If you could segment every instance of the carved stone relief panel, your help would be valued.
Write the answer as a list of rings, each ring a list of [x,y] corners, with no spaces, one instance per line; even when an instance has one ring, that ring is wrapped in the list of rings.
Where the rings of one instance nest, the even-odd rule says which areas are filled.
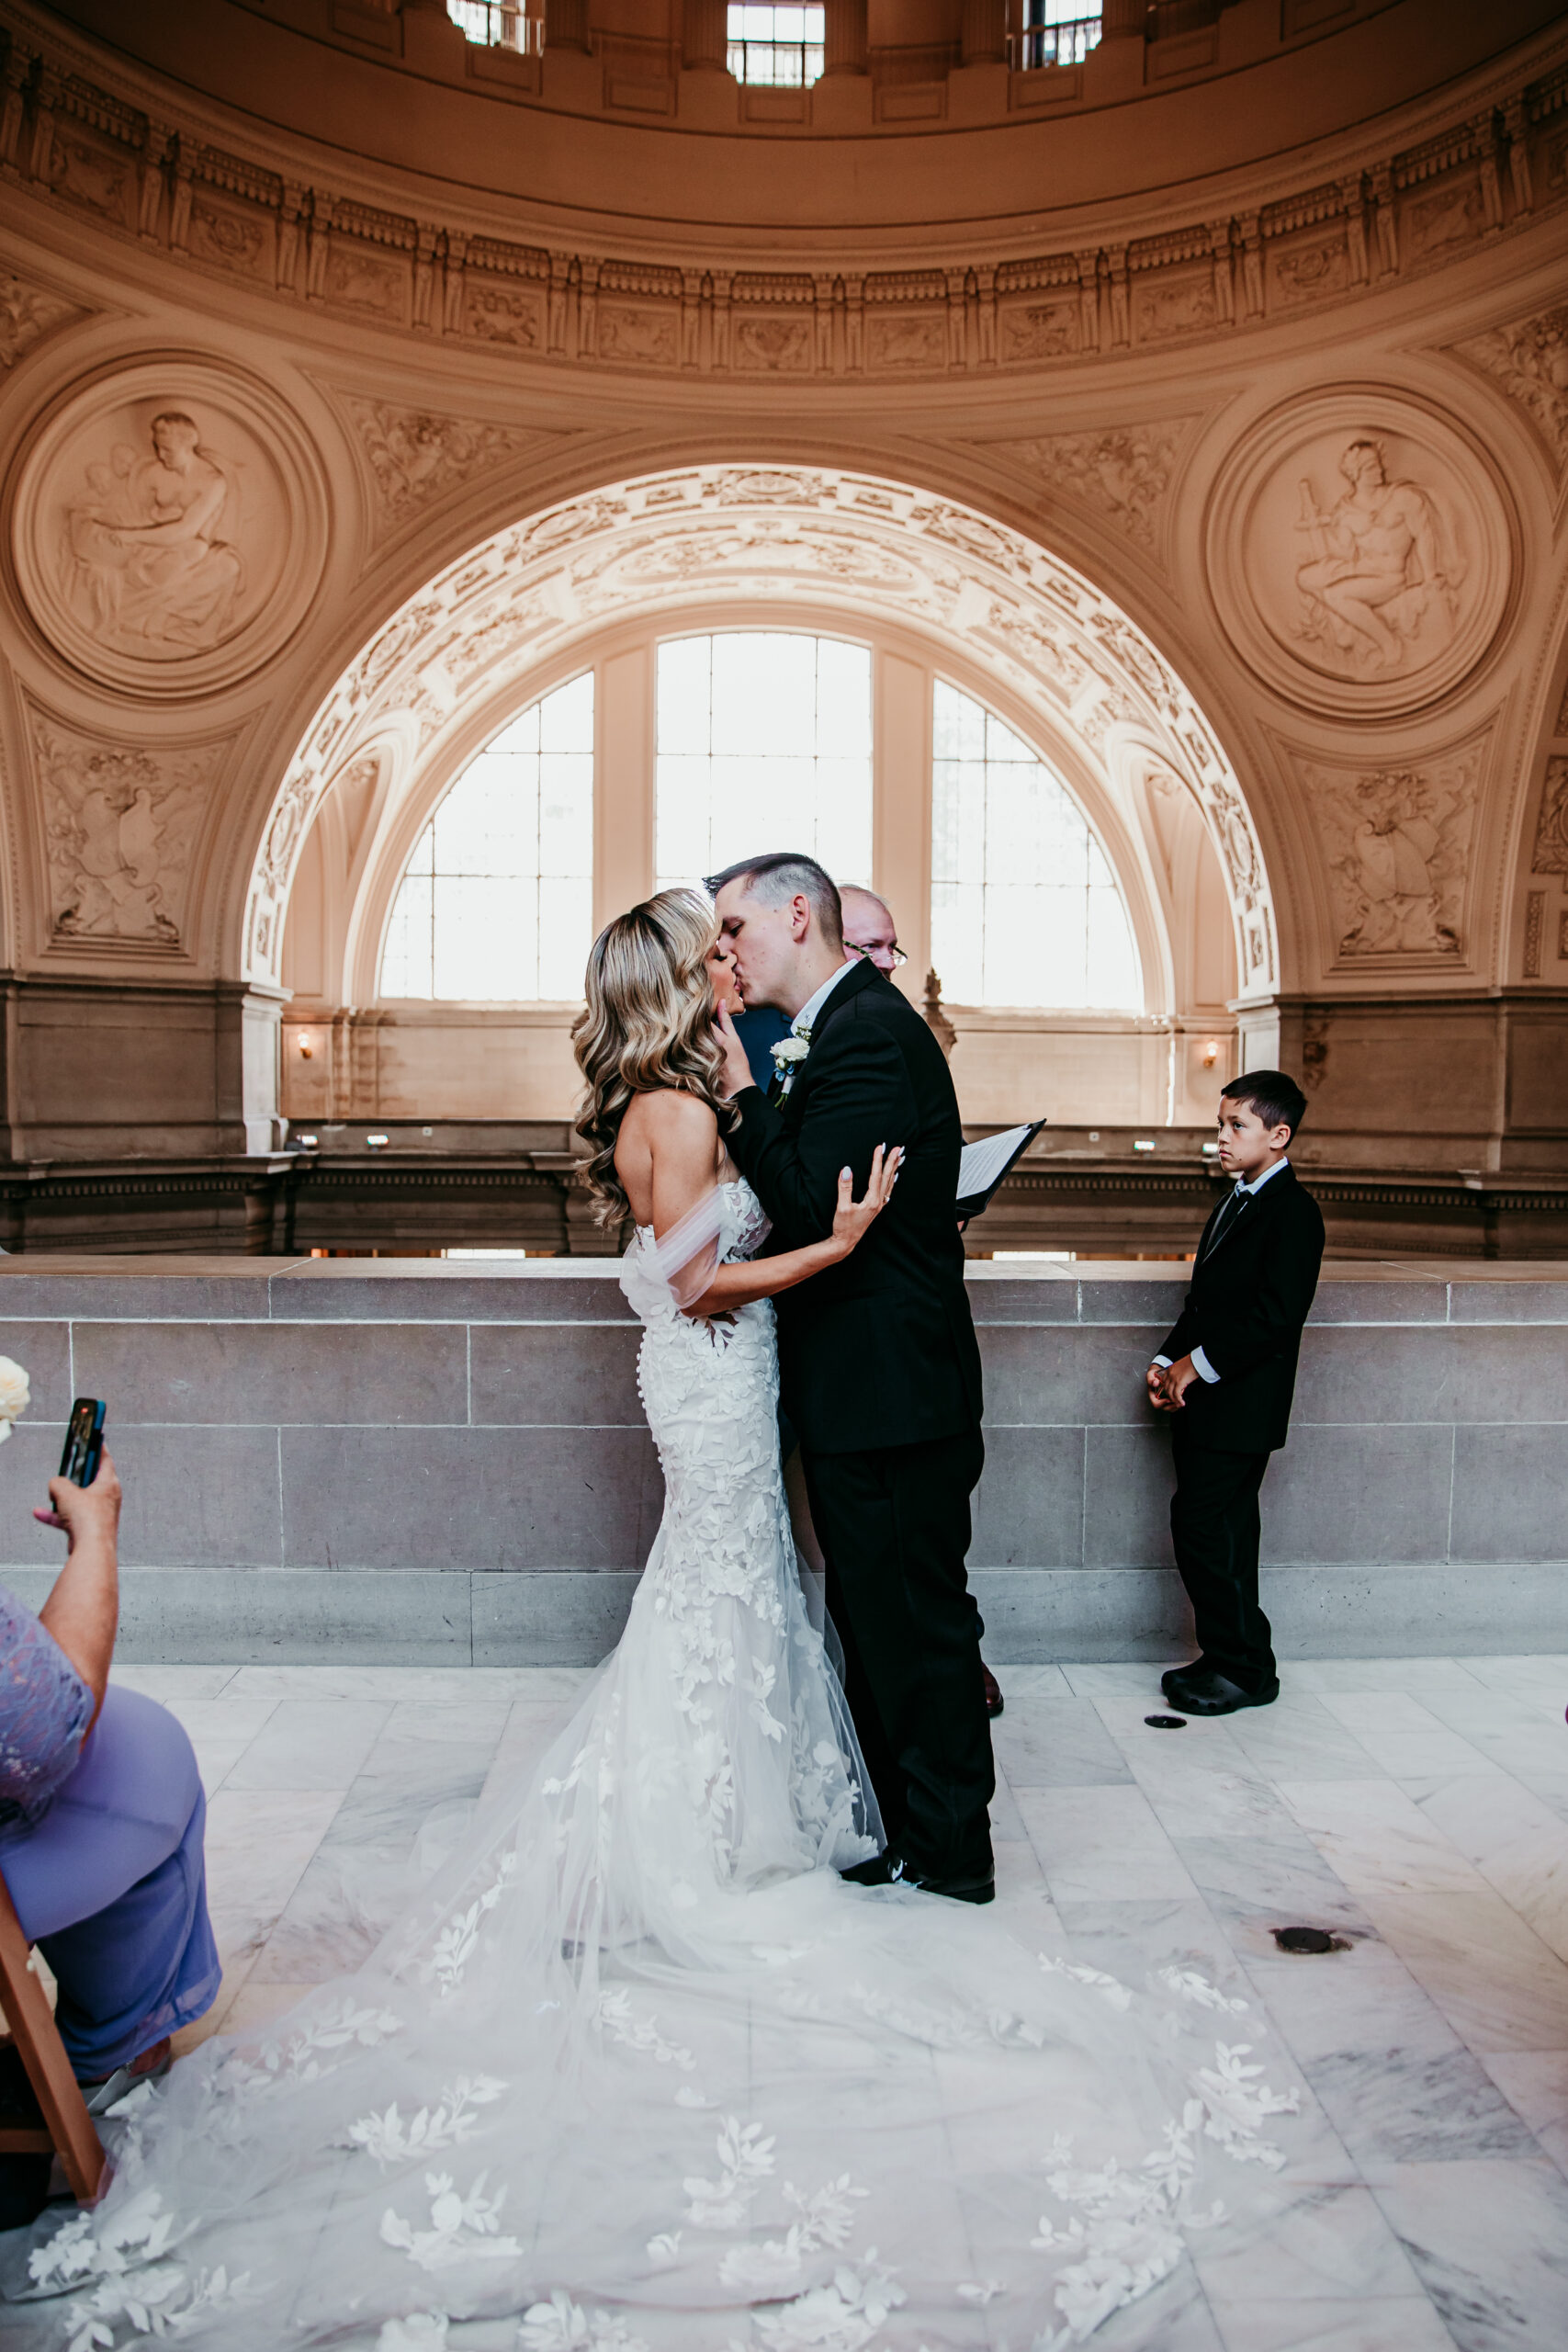
[[[1490,733],[1488,729],[1442,751],[1404,759],[1341,761],[1292,751],[1292,763],[1326,863],[1333,921],[1332,958],[1337,967],[1361,971],[1371,963],[1413,970],[1468,962],[1467,892]]]
[[[1446,694],[1475,667],[1496,634],[1508,603],[1516,565],[1517,532],[1506,494],[1488,463],[1451,422],[1402,396],[1347,386],[1276,411],[1247,435],[1217,481],[1208,516],[1207,552],[1211,585],[1223,623],[1245,659],[1282,697],[1342,718],[1416,711]]]
[[[0,369],[9,370],[47,335],[72,320],[86,315],[79,306],[55,291],[0,266]]]
[[[1568,757],[1554,755],[1549,759],[1531,861],[1532,873],[1568,876]]]
[[[1172,481],[1198,419],[1190,416],[1088,431],[976,445],[1021,470],[1055,494],[1079,502],[1107,518],[1119,531],[1151,554],[1158,554]]]
[[[1568,464],[1568,306],[1558,306],[1457,343],[1450,348],[1495,379],[1507,397],[1525,411],[1541,435],[1559,475]]]
[[[85,730],[31,706],[28,710],[29,747],[41,815],[49,879],[51,949],[67,952],[79,944],[96,952],[139,956],[184,954],[188,880],[198,835],[237,740],[233,735],[180,746],[140,746]]]
[[[374,481],[377,505],[385,523],[400,523],[419,509],[471,483],[479,475],[502,468],[558,435],[401,405],[334,389],[332,395],[346,416],[364,452]]]
[[[12,533],[18,583],[33,618],[54,649],[88,677],[145,695],[186,697],[230,684],[266,662],[299,624],[320,579],[327,538],[327,499],[318,458],[276,395],[204,358],[173,356],[103,374],[64,397],[39,434],[22,466]]]

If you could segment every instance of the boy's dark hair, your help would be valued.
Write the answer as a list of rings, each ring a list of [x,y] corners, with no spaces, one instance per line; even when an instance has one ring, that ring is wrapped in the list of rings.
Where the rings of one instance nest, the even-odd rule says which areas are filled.
[[[1269,1129],[1285,1124],[1290,1129],[1292,1142],[1299,1131],[1307,1105],[1303,1091],[1289,1075],[1277,1069],[1248,1072],[1224,1085],[1221,1096],[1249,1107]]]
[[[729,882],[743,881],[748,894],[760,898],[764,905],[778,907],[798,893],[809,899],[828,945],[842,946],[842,921],[840,896],[836,884],[818,862],[803,853],[777,853],[744,860],[705,878],[705,887],[715,899]]]

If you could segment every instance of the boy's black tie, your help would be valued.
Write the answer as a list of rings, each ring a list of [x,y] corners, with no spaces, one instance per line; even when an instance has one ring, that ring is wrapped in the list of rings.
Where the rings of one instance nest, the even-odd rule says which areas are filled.
[[[1249,1195],[1238,1185],[1220,1208],[1213,1228],[1202,1255],[1206,1258],[1214,1250],[1234,1225]]]

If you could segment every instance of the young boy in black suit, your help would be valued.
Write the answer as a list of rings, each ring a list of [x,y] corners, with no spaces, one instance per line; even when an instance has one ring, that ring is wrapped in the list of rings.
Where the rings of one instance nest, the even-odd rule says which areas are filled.
[[[1296,1180],[1286,1153],[1307,1106],[1299,1086],[1282,1071],[1257,1071],[1229,1082],[1221,1099],[1218,1122],[1220,1164],[1235,1181],[1204,1227],[1183,1312],[1148,1368],[1146,1387],[1155,1408],[1170,1414],[1177,1480],[1170,1515],[1177,1563],[1192,1604],[1201,1655],[1192,1665],[1166,1672],[1161,1685],[1172,1705],[1189,1715],[1217,1715],[1274,1701],[1280,1690],[1269,1624],[1258,1600],[1259,1490],[1270,1452],[1285,1444],[1302,1330],[1314,1294],[1325,1238],[1320,1209]]]

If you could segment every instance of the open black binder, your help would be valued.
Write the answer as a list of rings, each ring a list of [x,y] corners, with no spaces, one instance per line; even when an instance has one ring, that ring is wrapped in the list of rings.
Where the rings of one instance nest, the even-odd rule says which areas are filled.
[[[1008,1172],[1047,1123],[1043,1117],[1000,1132],[964,1147],[961,1158],[955,1214],[960,1220],[968,1220],[981,1214]]]

